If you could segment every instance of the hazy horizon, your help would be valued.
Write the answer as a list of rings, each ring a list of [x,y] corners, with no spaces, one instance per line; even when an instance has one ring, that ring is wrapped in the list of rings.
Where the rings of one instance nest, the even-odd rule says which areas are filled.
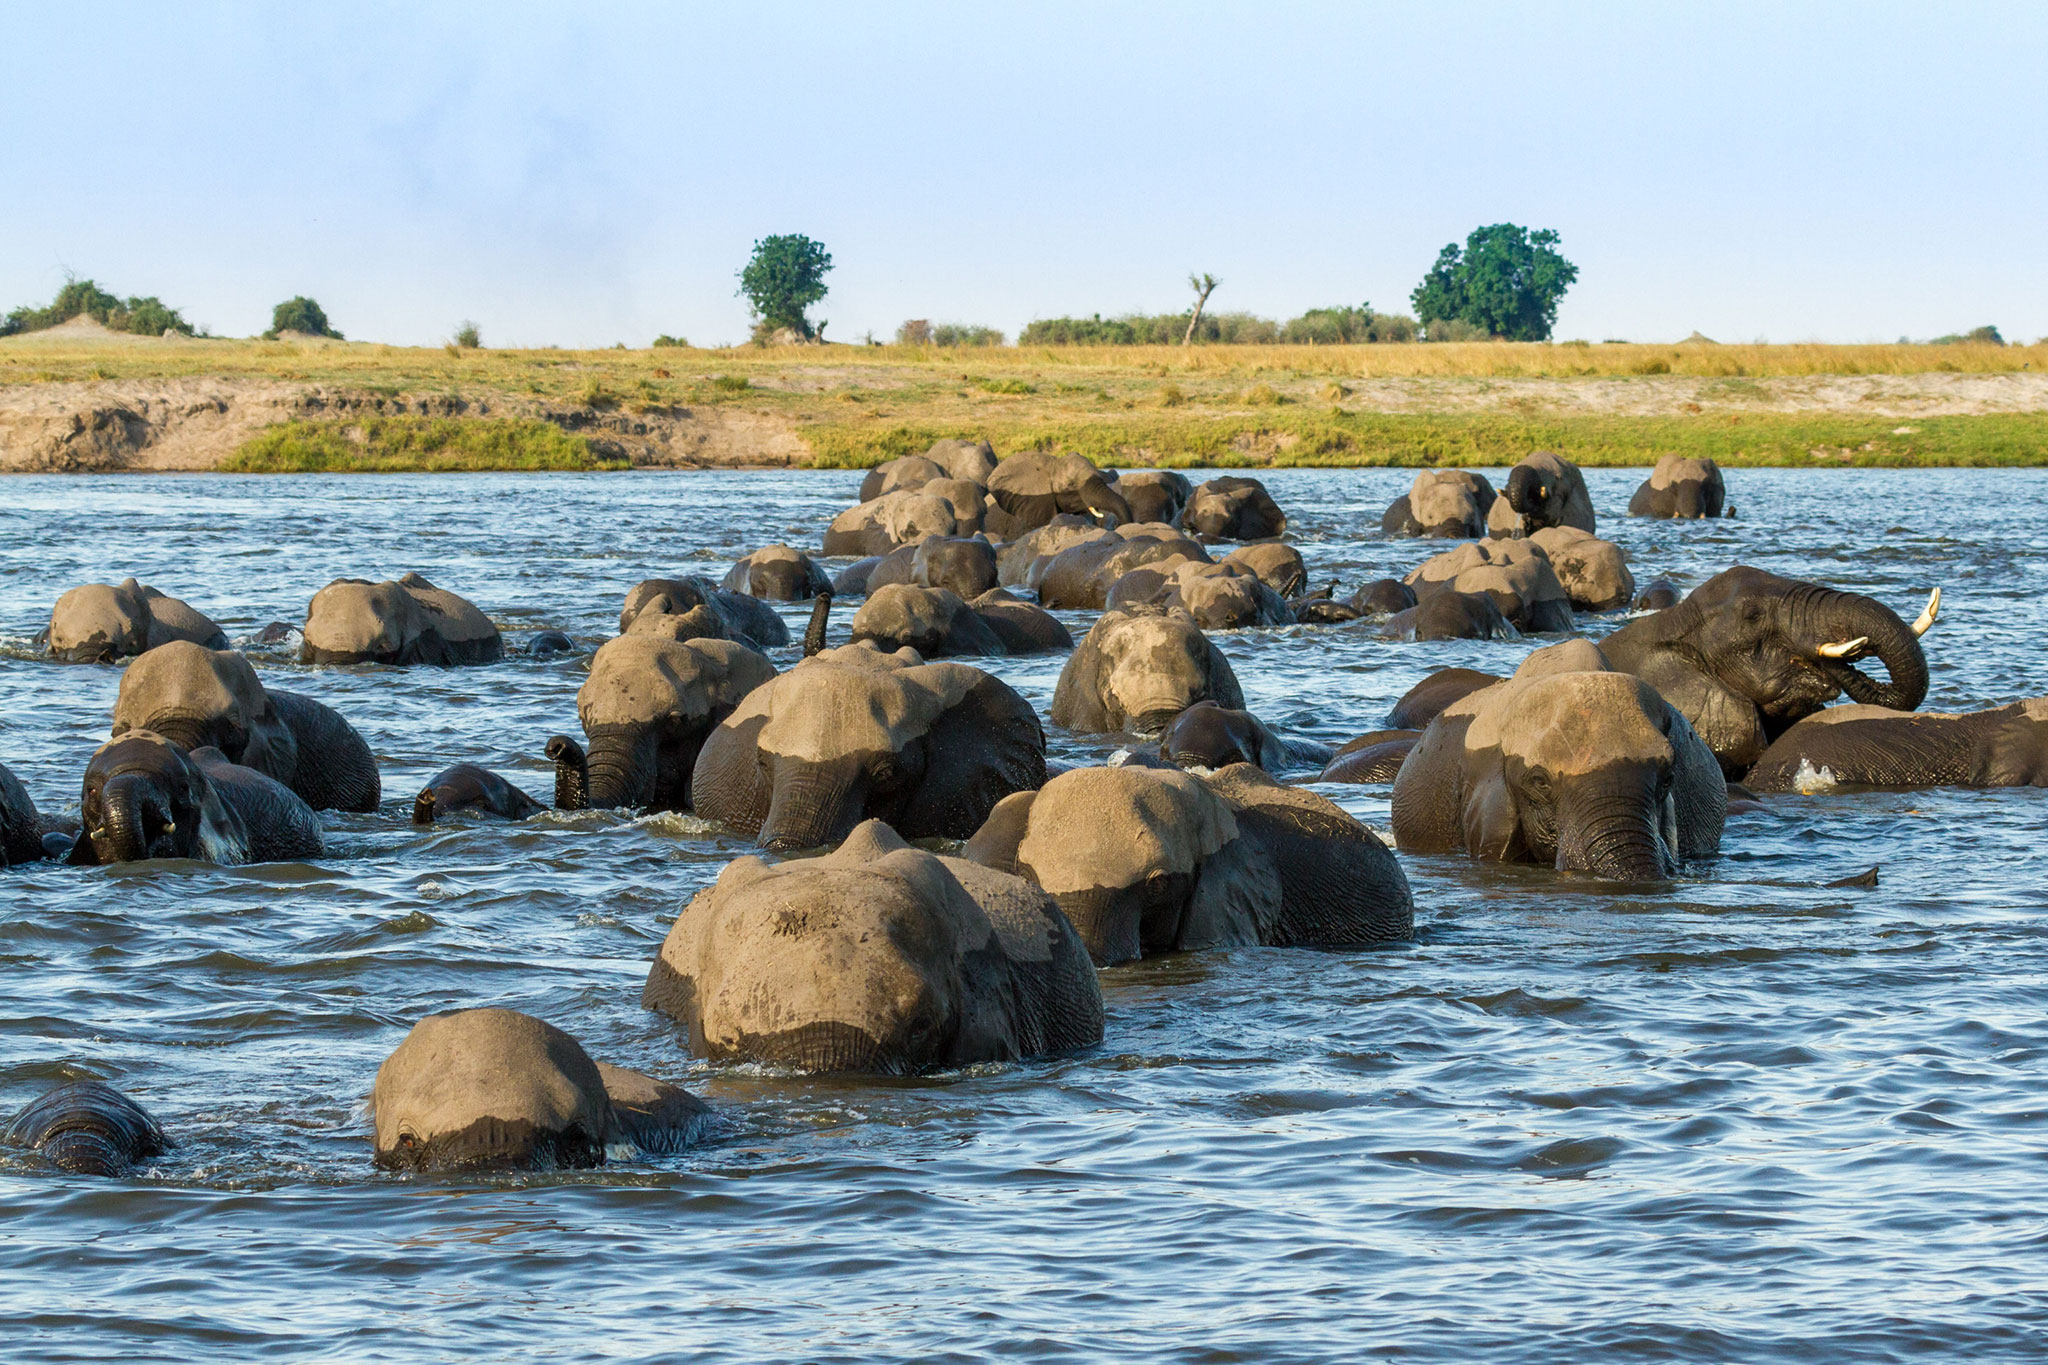
[[[1441,246],[1488,222],[1555,228],[1582,275],[1560,309],[1557,338],[1891,341],[1995,324],[2014,342],[2048,334],[2048,278],[2032,257],[2048,199],[2032,142],[2048,103],[2038,71],[2048,12],[2011,5],[1935,14],[1904,6],[1795,5],[1705,17],[1590,5],[1557,15],[1484,4],[1378,14],[1350,6],[1094,8],[1060,4],[1003,13],[911,6],[689,12],[624,4],[573,15],[514,5],[417,15],[398,5],[291,14],[228,4],[178,16],[135,5],[14,14],[19,71],[0,97],[11,131],[1,154],[17,207],[0,221],[0,309],[48,300],[69,270],[122,294],[153,294],[219,334],[253,334],[286,296],[312,294],[351,338],[432,344],[474,318],[487,345],[641,346],[664,331],[707,345],[743,340],[748,322],[735,277],[755,237],[802,231],[833,251],[828,338],[889,337],[906,317],[1019,328],[1034,317],[1184,309],[1191,269],[1223,280],[1209,307],[1280,318],[1343,302],[1399,312]]]

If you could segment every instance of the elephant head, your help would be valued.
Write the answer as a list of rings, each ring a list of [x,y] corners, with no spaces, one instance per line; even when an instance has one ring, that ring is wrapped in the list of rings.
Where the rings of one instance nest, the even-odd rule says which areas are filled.
[[[908,648],[887,654],[867,644],[822,651],[753,691],[706,740],[691,781],[695,811],[754,837],[771,850],[784,851],[835,844],[866,818],[882,819],[908,838],[966,838],[1003,796],[1044,782],[1044,734],[1031,705],[995,677],[962,663],[928,663]]]
[[[434,1014],[419,1021],[378,1069],[372,1094],[375,1164],[391,1171],[580,1168],[603,1165],[609,1145],[628,1141],[648,1151],[674,1151],[692,1137],[707,1107],[681,1090],[638,1073],[593,1061],[574,1038],[539,1019],[507,1009],[481,1008]]]
[[[101,746],[90,760],[82,782],[81,832],[68,857],[71,864],[86,866],[164,858],[202,859],[219,863],[238,863],[249,857],[250,835],[242,820],[222,798],[198,763],[170,739],[145,730],[134,730]]]
[[[1103,1036],[1102,1000],[1095,974],[1075,930],[1045,893],[1013,876],[911,847],[888,826],[873,820],[862,823],[829,855],[771,865],[753,856],[736,859],[677,918],[648,975],[642,1004],[684,1024],[693,1051],[717,1061],[755,1061],[811,1072],[909,1073],[1059,1052],[1094,1044]]]
[[[984,523],[991,534],[1006,540],[1046,524],[1061,513],[1087,516],[1109,527],[1133,521],[1130,505],[1093,463],[1080,455],[1055,455],[1041,451],[1027,451],[1004,458],[985,480],[992,507]]]
[[[1686,457],[1672,453],[1661,456],[1651,475],[1635,492],[1627,509],[1632,516],[1691,519],[1718,517],[1723,514],[1726,499],[1724,478],[1715,460],[1703,457]]]
[[[1184,710],[1166,729],[1159,748],[1160,757],[1178,766],[1220,769],[1235,763],[1248,763],[1270,772],[1278,771],[1288,761],[1285,746],[1273,732],[1248,711],[1223,707],[1206,699]]]
[[[154,1118],[131,1098],[96,1080],[65,1084],[41,1095],[0,1126],[0,1144],[31,1149],[58,1168],[74,1174],[112,1177],[127,1174],[136,1163],[159,1155],[174,1145]]]
[[[502,656],[502,634],[477,607],[457,594],[438,588],[418,573],[408,572],[397,580],[374,583],[360,579],[338,579],[319,591],[310,602],[303,631],[300,662],[339,664],[360,663],[462,665],[494,662]]]
[[[1595,528],[1593,508],[1578,466],[1549,451],[1537,451],[1512,469],[1501,501],[1494,506],[1489,517],[1489,533],[1496,536],[1526,535],[1549,527],[1568,526],[1591,534]]]
[[[700,575],[677,579],[646,579],[627,592],[619,619],[619,635],[652,633],[677,641],[708,639],[731,640],[758,650],[789,644],[788,628],[774,609],[747,593],[721,591]]]
[[[562,809],[623,807],[680,810],[690,807],[690,775],[706,736],[750,693],[776,676],[773,666],[753,649],[722,639],[671,640],[651,633],[620,635],[599,648],[577,699],[578,716],[588,742],[587,750],[567,736],[552,736],[545,751],[557,768],[557,807]]]
[[[1288,520],[1260,481],[1236,476],[1224,476],[1207,482],[1194,489],[1181,516],[1181,526],[1190,533],[1216,539],[1255,540],[1282,536]]]
[[[1845,693],[1855,702],[1911,712],[1924,700],[1930,676],[1919,638],[1932,624],[1940,601],[1937,589],[1919,620],[1909,624],[1875,599],[1738,565],[1708,580],[1677,605],[1626,624],[1602,643],[1615,669],[1644,678],[1689,719],[1731,777],[1740,775],[1784,729]],[[1866,657],[1884,664],[1890,680],[1881,683],[1853,665]]]
[[[1172,470],[1148,470],[1125,473],[1116,480],[1116,488],[1131,509],[1133,521],[1139,523],[1176,524],[1194,489],[1186,476]]]
[[[117,658],[139,655],[156,646],[180,639],[215,649],[227,649],[229,640],[214,622],[185,603],[129,578],[117,586],[90,584],[66,591],[52,610],[46,644],[50,655],[71,662],[109,662]]]
[[[1381,530],[1384,535],[1433,538],[1466,539],[1483,535],[1498,495],[1486,478],[1467,469],[1425,470],[1416,475],[1409,492],[1396,499],[1382,517]]]
[[[1128,728],[1155,734],[1183,711],[1202,699],[1240,710],[1245,702],[1227,658],[1213,646],[1186,610],[1133,606],[1109,611],[1099,618],[1063,669],[1055,689],[1050,719],[1067,729],[1092,733],[1111,733]]]
[[[1545,864],[1620,881],[1653,881],[1674,875],[1682,859],[1706,856],[1718,850],[1727,792],[1714,758],[1681,714],[1639,678],[1608,671],[1548,671],[1542,650],[1515,677],[1454,702],[1432,721],[1398,772],[1393,793],[1393,825],[1402,849],[1420,852],[1464,850],[1477,859]]]
[[[130,665],[120,682],[110,733],[117,738],[134,730],[149,730],[188,750],[215,747],[233,761],[290,785],[298,763],[298,744],[293,732],[243,654],[184,642],[171,642],[146,652]]]
[[[1412,931],[1412,901],[1406,880],[1392,854],[1371,832],[1320,796],[1278,784],[1245,764],[1207,778],[1134,764],[1072,770],[1002,803],[966,846],[966,856],[1001,871],[1014,872],[1051,893],[1098,963],[1108,965],[1148,954],[1216,945],[1356,944],[1405,937]]]
[[[775,544],[753,552],[735,564],[720,584],[720,590],[776,601],[804,601],[830,590],[830,580],[808,555],[786,544]]]

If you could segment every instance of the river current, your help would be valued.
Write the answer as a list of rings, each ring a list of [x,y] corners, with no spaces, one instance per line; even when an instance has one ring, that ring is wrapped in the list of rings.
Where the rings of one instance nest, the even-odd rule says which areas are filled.
[[[1785,796],[1730,822],[1721,858],[1671,887],[1624,893],[1546,871],[1402,854],[1418,908],[1414,943],[1370,953],[1252,948],[1175,956],[1105,971],[1106,1039],[1077,1055],[910,1080],[817,1079],[695,1062],[638,993],[666,928],[744,843],[690,816],[552,812],[521,825],[459,817],[421,833],[406,822],[411,793],[441,766],[472,759],[551,801],[546,736],[575,729],[575,691],[627,588],[643,577],[710,573],[775,540],[813,547],[859,475],[793,472],[494,476],[16,477],[0,483],[0,755],[45,809],[76,811],[83,765],[105,736],[119,670],[44,661],[31,641],[63,589],[133,575],[210,613],[238,642],[303,610],[329,579],[419,572],[481,605],[516,649],[536,629],[566,629],[584,653],[465,669],[313,668],[251,646],[263,677],[333,704],[366,735],[384,773],[379,814],[323,814],[329,851],[315,864],[32,866],[0,873],[0,1115],[64,1078],[106,1078],[143,1102],[179,1144],[143,1174],[115,1181],[57,1176],[0,1150],[0,1358],[30,1360],[656,1360],[1437,1361],[2038,1359],[2048,1355],[2048,908],[2041,847],[2048,795],[2033,789]],[[1738,561],[1879,596],[1907,618],[1942,584],[1928,708],[1969,709],[2048,692],[2048,471],[1730,471],[1734,520],[1654,523],[1620,515],[1644,470],[1589,470],[1601,531],[1683,589]],[[516,1007],[566,1028],[597,1058],[675,1079],[716,1107],[699,1146],[585,1173],[401,1179],[373,1169],[365,1102],[376,1067],[422,1014],[476,1004]],[[1379,725],[1395,697],[1440,666],[1506,671],[1541,641],[1391,644],[1364,625],[1220,633],[1253,711],[1278,731],[1337,743]],[[1403,573],[1442,544],[1379,539],[1378,519],[1409,471],[1266,473],[1317,584]],[[1062,659],[984,660],[1045,712]],[[1318,788],[1385,833],[1386,787]],[[1114,744],[1048,731],[1056,759],[1098,762]],[[1877,890],[1826,887],[1878,864]],[[1581,618],[1596,639],[1621,618]]]

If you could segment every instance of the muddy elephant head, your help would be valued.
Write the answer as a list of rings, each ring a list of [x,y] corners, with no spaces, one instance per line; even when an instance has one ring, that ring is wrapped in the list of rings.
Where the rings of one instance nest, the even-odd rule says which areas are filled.
[[[626,594],[619,619],[619,634],[654,634],[673,640],[730,640],[758,650],[788,645],[788,628],[774,609],[752,595],[720,589],[699,575],[680,578],[643,580]]]
[[[686,1092],[639,1073],[594,1062],[574,1038],[539,1019],[507,1009],[481,1008],[434,1014],[419,1021],[378,1069],[372,1094],[375,1164],[390,1171],[585,1168],[603,1165],[607,1147],[627,1141],[647,1151],[673,1151],[688,1143],[700,1125],[707,1107]]]
[[[1541,650],[1515,677],[1472,694],[1446,708],[1427,728],[1399,770],[1393,793],[1393,826],[1401,848],[1418,852],[1466,851],[1476,859],[1543,864],[1622,882],[1670,878],[1684,860],[1717,852],[1728,798],[1719,767],[1684,717],[1638,677],[1603,671],[1546,672]]]
[[[1083,733],[1111,733],[1128,729],[1156,734],[1184,710],[1202,700],[1213,700],[1226,707],[1243,708],[1243,695],[1229,663],[1185,610],[1135,606],[1111,610],[1100,617],[1065,665],[1056,686],[1051,712],[1053,723]]]
[[[1139,523],[1176,524],[1194,489],[1185,475],[1169,470],[1146,470],[1124,473],[1116,481],[1117,490],[1130,507],[1133,521]]]
[[[1660,457],[1650,477],[1636,490],[1629,505],[1629,515],[1662,518],[1698,519],[1722,516],[1725,505],[1725,481],[1716,461],[1703,457],[1685,457],[1672,453]]]
[[[1433,538],[1467,539],[1485,535],[1489,515],[1497,500],[1497,494],[1485,476],[1463,469],[1423,471],[1415,476],[1409,492],[1396,499],[1382,516],[1381,529],[1384,535]]]
[[[223,799],[199,764],[178,745],[152,731],[134,730],[104,744],[95,752],[84,774],[81,797],[81,832],[68,857],[73,865],[92,866],[159,858],[182,858],[231,864],[247,859],[251,837],[241,818]]]
[[[1097,962],[1105,965],[1155,953],[1221,945],[1358,944],[1407,937],[1412,931],[1412,897],[1396,859],[1370,831],[1321,797],[1279,784],[1245,764],[1202,779],[1179,771],[1128,764],[1072,770],[1001,804],[965,848],[968,857],[1026,878],[1052,894]]]
[[[1080,455],[1056,455],[1041,451],[1028,451],[1008,456],[995,467],[986,480],[991,505],[983,526],[995,537],[1007,540],[1044,525],[1062,513],[1086,516],[1111,527],[1133,521],[1130,505],[1093,463]]]
[[[1045,770],[1043,729],[1029,703],[995,677],[962,663],[927,663],[911,649],[887,654],[867,644],[825,650],[757,689],[706,740],[691,783],[696,813],[738,829],[774,851],[833,845],[868,818],[882,819],[907,838],[966,838],[1002,797],[1043,783]]]
[[[809,556],[791,546],[775,544],[753,552],[736,563],[719,585],[721,590],[773,601],[805,601],[830,590],[830,580]]]
[[[104,662],[139,655],[156,646],[181,639],[213,649],[228,649],[228,638],[212,620],[185,603],[129,578],[116,586],[93,583],[66,591],[52,609],[46,645],[51,656],[70,662]]]
[[[1525,535],[1550,527],[1569,526],[1590,534],[1595,530],[1595,515],[1581,472],[1574,463],[1548,451],[1537,451],[1511,469],[1503,497],[1492,507],[1488,520],[1489,534],[1497,537]]]
[[[1249,711],[1224,707],[1206,699],[1184,710],[1165,730],[1158,751],[1161,758],[1180,767],[1220,769],[1235,763],[1249,763],[1271,773],[1278,771],[1287,763],[1287,752],[1281,740]]]
[[[453,592],[438,588],[416,572],[377,584],[361,579],[339,579],[316,593],[307,610],[300,656],[302,662],[335,664],[380,663],[399,665],[423,664],[447,666],[489,663],[503,656],[502,637],[497,627],[473,604]]]
[[[1102,999],[1093,968],[1074,928],[1045,893],[1014,876],[914,848],[879,820],[857,825],[837,852],[773,865],[749,856],[736,859],[677,918],[648,975],[642,1003],[684,1024],[692,1051],[717,1061],[751,1061],[815,1072],[912,1073],[1065,1051],[1099,1042],[1103,1026]]]
[[[110,733],[117,738],[133,730],[149,730],[189,750],[216,747],[231,760],[288,783],[298,762],[297,739],[244,655],[233,651],[215,650],[187,642],[173,642],[148,651],[127,668],[119,687]]]
[[[1280,536],[1285,531],[1287,519],[1264,485],[1255,479],[1225,475],[1194,488],[1179,522],[1187,532],[1213,539],[1256,540]]]
[[[548,739],[545,753],[557,765],[557,808],[685,810],[691,802],[690,776],[706,737],[747,695],[776,676],[773,666],[756,651],[725,639],[674,640],[644,632],[616,637],[598,649],[576,701],[588,748],[561,734]]]
[[[1875,599],[1738,565],[1708,580],[1677,605],[1625,625],[1601,644],[1615,668],[1644,678],[1687,717],[1732,778],[1741,774],[1784,729],[1845,693],[1856,702],[1911,712],[1924,700],[1930,677],[1919,637],[1932,623],[1940,601],[1938,589],[1919,619],[1910,624]],[[1869,657],[1885,667],[1890,680],[1878,682],[1854,664]]]

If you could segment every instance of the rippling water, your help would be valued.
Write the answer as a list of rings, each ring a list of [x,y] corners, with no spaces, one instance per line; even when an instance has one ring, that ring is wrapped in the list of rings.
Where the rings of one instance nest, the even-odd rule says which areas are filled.
[[[1403,855],[1419,913],[1414,945],[1358,954],[1248,948],[1175,957],[1106,971],[1107,1038],[1083,1055],[907,1082],[815,1080],[693,1063],[637,994],[675,913],[742,845],[689,816],[547,815],[519,827],[457,818],[421,834],[405,823],[409,793],[447,762],[482,761],[550,800],[542,740],[573,725],[582,661],[516,658],[478,669],[307,668],[257,651],[262,674],[340,708],[379,754],[387,795],[377,816],[325,814],[330,851],[317,865],[36,867],[0,874],[0,1112],[64,1077],[105,1077],[143,1100],[181,1144],[144,1176],[111,1182],[53,1176],[0,1153],[0,1343],[21,1359],[597,1359],[1324,1360],[1376,1352],[1429,1360],[2017,1358],[2048,1354],[2048,1036],[2040,791],[1788,796],[1733,822],[1712,875],[1650,895],[1595,890],[1543,871]],[[45,808],[72,809],[119,683],[115,668],[45,663],[28,644],[63,588],[133,574],[212,613],[237,640],[302,611],[330,578],[420,572],[482,605],[514,643],[547,626],[597,644],[633,581],[679,571],[714,572],[771,540],[813,544],[858,483],[843,472],[578,476],[11,478],[0,489],[0,753]],[[1937,581],[1948,589],[1928,705],[1962,709],[2048,692],[2048,478],[2041,472],[1733,471],[1734,521],[1685,525],[1619,517],[1642,471],[1588,471],[1604,532],[1685,587],[1736,561],[1876,594],[1909,616]],[[684,1153],[581,1173],[479,1180],[397,1179],[373,1171],[364,1102],[376,1065],[423,1013],[485,1003],[531,1011],[575,1033],[596,1057],[677,1079],[718,1107],[710,1140]],[[1438,666],[1509,669],[1533,644],[1389,644],[1360,627],[1222,635],[1253,709],[1277,729],[1336,742],[1378,726],[1391,700]],[[1317,583],[1401,572],[1440,546],[1377,540],[1378,515],[1411,477],[1396,470],[1267,474]],[[994,662],[1043,711],[1059,660]],[[1384,831],[1385,788],[1322,789]],[[1054,733],[1058,758],[1099,759],[1109,745]],[[1879,891],[1822,886],[1879,863]]]

